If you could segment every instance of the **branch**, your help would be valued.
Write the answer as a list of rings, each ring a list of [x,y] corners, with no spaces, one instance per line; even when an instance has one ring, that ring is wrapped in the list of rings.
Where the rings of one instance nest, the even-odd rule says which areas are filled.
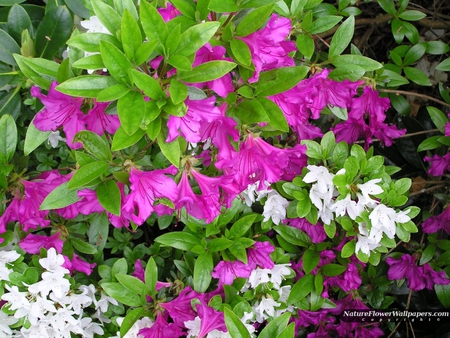
[[[378,88],[378,91],[388,93],[393,93],[397,95],[403,94],[404,95],[409,95],[424,98],[424,99],[433,101],[438,103],[449,108],[450,108],[450,104],[440,100],[427,95],[414,92],[399,90],[394,90],[388,89]]]

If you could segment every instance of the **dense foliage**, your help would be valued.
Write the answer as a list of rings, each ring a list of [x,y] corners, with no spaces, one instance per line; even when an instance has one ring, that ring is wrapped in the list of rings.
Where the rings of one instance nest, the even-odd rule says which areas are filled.
[[[46,1],[4,0],[0,2],[0,213],[0,337],[280,337],[401,337],[409,335],[447,337],[450,301],[450,211],[448,194],[450,161],[449,16],[447,1],[277,0],[50,0]],[[438,311],[433,333],[421,323],[408,320],[366,322],[344,320],[344,310],[374,310],[384,313],[394,310]]]

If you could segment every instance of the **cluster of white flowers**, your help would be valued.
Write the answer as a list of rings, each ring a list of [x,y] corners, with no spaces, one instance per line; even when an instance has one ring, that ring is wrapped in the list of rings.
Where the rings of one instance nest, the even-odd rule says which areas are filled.
[[[139,336],[139,331],[144,328],[150,328],[153,324],[153,320],[148,317],[144,317],[136,321],[126,334],[122,337],[121,337],[119,332],[117,332],[116,336],[110,337],[113,338],[141,338],[144,336],[140,335]],[[116,321],[120,328],[125,318],[124,317],[118,317]]]
[[[286,218],[286,209],[289,205],[289,201],[283,197],[275,190],[269,188],[270,184],[267,182],[265,182],[265,189],[258,189],[260,185],[259,181],[255,183],[248,186],[247,189],[242,192],[241,195],[244,199],[246,204],[250,207],[255,201],[259,201],[266,196],[267,198],[264,204],[263,217],[264,215],[264,222],[268,221],[271,218],[274,224],[278,225],[282,221]]]
[[[92,338],[96,334],[105,334],[102,328],[103,322],[110,322],[103,314],[107,311],[109,303],[117,305],[117,301],[101,293],[100,299],[95,298],[97,293],[93,285],[82,286],[77,290],[81,293],[75,293],[71,288],[70,282],[66,277],[70,271],[62,267],[65,261],[63,256],[59,254],[53,248],[48,250],[46,258],[40,258],[39,263],[46,271],[42,273],[40,281],[30,285],[23,285],[29,289],[21,292],[18,286],[5,284],[6,291],[0,298],[7,303],[2,306],[11,311],[15,311],[13,316],[7,316],[4,312],[0,311],[3,317],[1,321],[0,332],[8,333],[8,337],[21,337],[59,338],[76,336],[81,337]],[[93,303],[97,312],[89,317],[85,317],[84,309],[91,306]],[[19,330],[11,330],[10,326],[18,322],[22,317],[25,325]]]
[[[363,184],[356,184],[357,189],[356,194],[357,201],[353,200],[350,193],[343,198],[337,198],[339,194],[333,182],[334,174],[330,173],[327,168],[322,166],[308,165],[307,168],[309,171],[302,180],[306,183],[313,183],[310,192],[310,198],[315,207],[318,209],[319,217],[325,224],[330,224],[334,217],[347,215],[354,220],[361,215],[364,210],[370,211],[369,217],[371,225],[369,230],[367,223],[358,223],[359,233],[357,236],[358,240],[356,244],[356,252],[360,251],[370,256],[370,251],[379,247],[383,234],[392,239],[396,233],[396,223],[405,223],[411,220],[407,213],[409,212],[397,212],[392,208],[385,206],[369,196],[377,195],[383,193],[383,189],[377,183],[381,182],[381,179],[373,179]],[[345,174],[345,169],[342,169],[335,174],[340,175]]]

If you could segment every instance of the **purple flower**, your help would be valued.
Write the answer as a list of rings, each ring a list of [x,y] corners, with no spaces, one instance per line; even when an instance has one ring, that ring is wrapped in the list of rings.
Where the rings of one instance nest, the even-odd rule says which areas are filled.
[[[430,163],[430,167],[428,171],[428,174],[436,177],[441,176],[445,173],[445,172],[450,170],[450,153],[445,154],[447,155],[441,156],[435,155],[431,158],[427,156],[423,160]]]
[[[274,267],[274,263],[269,255],[276,250],[270,242],[266,241],[264,242],[254,242],[253,248],[249,248],[247,253],[248,257],[248,263],[252,268],[253,271],[258,266],[265,269],[271,269]]]
[[[313,243],[320,243],[324,241],[327,237],[323,226],[324,225],[319,222],[315,225],[311,224],[306,218],[298,218],[294,219],[289,219],[288,221],[289,225],[297,228],[307,233]]]
[[[195,67],[206,62],[217,60],[223,60],[232,61],[232,59],[224,57],[226,51],[225,47],[221,46],[216,46],[212,47],[208,42],[196,52],[196,56],[192,66]],[[201,83],[194,83],[190,85],[200,88],[205,87],[212,90],[220,96],[224,98],[231,92],[234,90],[230,73],[228,73],[223,76],[215,80]]]
[[[167,22],[171,20],[181,14],[182,13],[169,2],[167,2],[165,8],[159,8],[157,9],[159,13],[162,17],[165,22]]]
[[[430,290],[434,289],[434,285],[438,284],[441,285],[446,285],[450,283],[450,279],[448,279],[446,274],[443,270],[439,272],[435,271],[429,264],[430,263],[425,263],[422,267],[421,265],[424,280],[425,284],[425,287]]]
[[[221,261],[217,264],[212,273],[212,277],[219,279],[219,285],[225,284],[230,285],[233,283],[234,279],[238,277],[243,278],[248,278],[253,270],[251,266],[244,263],[238,260],[233,262],[229,261]]]
[[[207,305],[207,302],[203,294],[200,298],[200,304],[196,304],[198,315],[201,321],[200,331],[197,337],[202,338],[206,336],[210,332],[214,330],[218,330],[224,332],[228,331],[225,324],[224,319],[224,312],[217,311]]]
[[[184,327],[184,322],[189,321],[194,319],[197,315],[191,305],[191,300],[200,296],[200,294],[193,290],[188,286],[180,292],[180,294],[170,302],[163,303],[159,303],[159,306],[166,310],[176,325],[180,327]]]
[[[96,265],[96,263],[91,264],[81,259],[78,255],[74,253],[72,259],[66,256],[64,256],[65,260],[65,262],[62,266],[70,271],[71,275],[75,271],[84,273],[89,276],[92,272],[92,271]]]
[[[81,109],[84,99],[69,96],[59,92],[54,88],[59,84],[54,81],[51,85],[47,95],[42,94],[39,88],[35,86],[31,88],[31,95],[40,99],[45,107],[41,111],[37,113],[33,122],[37,129],[44,131],[55,131],[61,127],[65,131],[68,146],[72,148],[78,148],[82,147],[81,143],[73,144],[73,137],[78,132],[86,129],[83,120],[83,114]]]
[[[449,123],[448,121],[444,127],[444,132],[445,136],[450,136],[450,122]],[[448,118],[450,118],[450,113],[447,114]],[[449,112],[449,110],[446,111]]]
[[[274,13],[265,27],[247,36],[239,38],[247,44],[251,52],[252,57],[252,61],[255,67],[255,71],[253,75],[248,81],[251,83],[258,81],[260,72],[277,68],[295,65],[294,60],[287,54],[296,50],[295,43],[291,41],[285,41],[289,36],[292,26],[291,22],[288,18],[279,17]]]
[[[139,279],[143,282],[145,283],[145,272],[143,268],[142,261],[139,259],[137,259],[134,265],[135,271],[131,274],[135,277]],[[162,282],[158,281],[157,280],[155,289],[158,291],[163,288],[166,287],[170,287],[172,284],[169,282]]]
[[[412,256],[408,254],[403,254],[400,259],[396,259],[391,257],[386,258],[386,263],[391,266],[388,271],[388,278],[391,280],[401,280],[405,278],[409,288],[414,291],[419,291],[425,288],[425,283],[423,277],[422,269],[416,265],[416,255]]]
[[[291,148],[285,148],[284,151],[287,157],[288,161],[287,167],[283,168],[284,172],[282,178],[284,180],[291,181],[297,176],[301,174],[303,168],[307,166],[307,161],[308,157],[306,155],[307,146],[298,144]]]
[[[131,218],[136,224],[141,225],[149,217],[152,212],[156,212],[160,216],[164,214],[170,214],[173,210],[163,204],[154,205],[158,199],[167,199],[173,202],[177,200],[178,194],[177,186],[173,179],[165,175],[168,174],[175,175],[178,171],[175,166],[171,166],[165,169],[159,169],[148,172],[144,172],[132,167],[130,174],[131,192],[126,198],[122,209],[131,214]],[[137,215],[134,213],[137,208]]]
[[[156,320],[150,328],[144,328],[140,330],[138,334],[143,336],[146,338],[170,338],[179,337],[183,336],[183,332],[180,327],[173,323],[169,324],[162,314],[158,313]]]
[[[19,242],[19,246],[25,251],[30,254],[39,254],[42,247],[47,250],[51,248],[55,248],[58,253],[62,252],[64,242],[60,238],[60,232],[56,232],[55,234],[50,236],[29,234],[23,239]]]
[[[344,292],[348,292],[352,290],[357,290],[361,285],[362,280],[359,271],[358,265],[354,263],[349,263],[346,270],[341,274],[337,276],[333,277],[329,277],[324,281],[325,289],[326,291],[328,286],[331,287],[337,287],[341,288]],[[328,297],[328,291],[326,294],[322,297]]]
[[[118,115],[111,115],[104,112],[110,103],[108,102],[100,102],[94,101],[94,105],[82,119],[86,125],[86,129],[91,131],[101,136],[106,132],[110,134],[114,134],[117,130],[120,125]]]
[[[440,231],[444,230],[446,233],[450,235],[450,205],[448,205],[440,215],[430,217],[423,222],[422,224],[422,228],[425,233],[430,234]]]

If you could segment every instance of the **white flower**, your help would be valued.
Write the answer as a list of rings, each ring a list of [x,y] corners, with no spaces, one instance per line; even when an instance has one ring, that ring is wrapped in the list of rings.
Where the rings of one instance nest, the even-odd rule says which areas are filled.
[[[379,231],[384,232],[390,239],[394,238],[396,231],[396,226],[395,222],[397,215],[395,210],[384,205],[385,204],[381,204],[376,207],[372,211],[369,216],[369,218],[371,221],[372,228],[369,237],[372,238],[376,238],[377,243],[381,238],[379,235]],[[372,229],[376,229],[373,234],[372,233]]]
[[[12,335],[12,331],[10,327],[12,325],[16,323],[17,323],[18,319],[12,316],[7,315],[7,314],[0,310],[0,337],[11,337]]]
[[[274,224],[278,224],[286,218],[286,209],[290,202],[284,198],[277,191],[273,190],[268,193],[268,197],[264,205],[264,209],[263,214],[264,218],[264,222],[268,221],[270,217]]]
[[[142,338],[141,334],[138,336],[139,331],[143,328],[149,328],[153,325],[153,321],[149,318],[148,317],[144,317],[144,318],[137,320],[126,334],[122,338]],[[122,325],[123,321],[126,318],[120,317],[118,318],[117,319],[117,323],[120,327]],[[118,331],[117,336],[118,337],[110,337],[113,338],[121,338],[119,333]]]
[[[50,248],[47,252],[47,256],[48,257],[39,259],[39,262],[42,267],[47,270],[51,272],[58,272],[64,274],[69,274],[69,270],[62,267],[62,266],[65,262],[64,256],[57,253],[55,249],[54,248]]]
[[[259,189],[260,184],[260,180],[256,182],[248,185],[247,189],[242,192],[241,195],[244,198],[246,205],[250,207],[255,201],[259,201],[260,200],[268,194],[271,190],[270,188],[269,190],[270,183],[266,181],[265,183],[264,181],[265,188],[263,189]]]
[[[357,193],[358,199],[358,203],[364,206],[367,206],[373,208],[377,205],[378,202],[370,197],[369,195],[375,195],[379,194],[383,192],[383,190],[380,186],[375,183],[377,183],[381,181],[381,179],[374,179],[362,184],[357,184],[358,189],[360,190],[361,194],[359,192]]]
[[[42,273],[42,280],[34,284],[28,286],[28,291],[33,294],[37,294],[40,293],[42,297],[46,297],[51,291],[53,292],[55,297],[59,300],[66,296],[70,290],[70,284],[69,280],[65,279],[63,274],[60,272],[47,272]]]
[[[59,141],[67,142],[66,141],[66,139],[60,136],[60,131],[58,130],[56,131],[51,131],[51,132],[48,137],[48,143],[53,147],[51,148],[56,148],[58,145]]]
[[[231,338],[231,335],[227,332],[223,332],[216,329],[211,331],[210,331],[206,337],[207,338]]]
[[[7,267],[7,264],[9,264],[13,262],[18,259],[21,255],[15,251],[13,250],[11,251],[0,251],[0,280],[5,280],[9,281],[9,274],[13,271]]]
[[[100,21],[97,16],[92,16],[87,20],[81,21],[80,23],[83,28],[87,29],[87,33],[102,33],[112,35],[109,31]]]
[[[287,300],[289,296],[291,291],[291,286],[289,285],[288,285],[281,287],[279,290],[279,296],[278,301],[285,303],[287,303]]]
[[[379,241],[377,241],[373,238],[368,237],[369,233],[367,228],[366,223],[360,223],[358,229],[359,227],[359,232],[361,233],[357,235],[358,241],[356,242],[355,251],[356,254],[359,250],[360,251],[364,253],[369,256],[371,251],[375,249],[380,246]]]
[[[14,285],[10,287],[9,285],[5,284],[5,287],[9,292],[3,294],[1,298],[3,300],[8,301],[10,305],[9,310],[16,310],[14,317],[17,318],[21,318],[28,315],[31,305],[28,299],[28,292],[20,292],[17,286]]]
[[[256,321],[260,323],[269,318],[274,316],[275,314],[275,307],[277,307],[281,305],[281,303],[276,302],[273,298],[269,297],[269,299],[262,295],[261,301],[256,303],[253,308],[255,310],[256,316]]]
[[[45,317],[48,312],[53,312],[53,313],[57,312],[56,308],[53,301],[48,300],[47,298],[43,298],[39,296],[37,296],[34,301],[31,304],[29,315],[28,319],[32,325],[37,325],[38,321],[43,318]]]
[[[252,272],[248,279],[249,282],[251,287],[254,288],[261,284],[268,283],[270,280],[269,274],[271,273],[271,269],[265,269],[257,268],[252,271]]]
[[[197,337],[198,336],[200,332],[201,320],[198,315],[194,318],[194,320],[185,321],[184,324],[185,326],[188,330],[187,338]]]
[[[91,318],[85,317],[81,319],[80,324],[83,329],[83,334],[82,332],[83,337],[88,338],[93,338],[95,334],[99,335],[103,335],[104,331],[100,324],[98,323],[93,322]]]
[[[318,190],[323,193],[326,193],[329,189],[329,187],[333,186],[333,182],[332,182],[334,175],[329,172],[327,168],[322,166],[308,165],[307,168],[309,171],[302,180],[306,183],[310,183],[317,182],[318,186]]]

